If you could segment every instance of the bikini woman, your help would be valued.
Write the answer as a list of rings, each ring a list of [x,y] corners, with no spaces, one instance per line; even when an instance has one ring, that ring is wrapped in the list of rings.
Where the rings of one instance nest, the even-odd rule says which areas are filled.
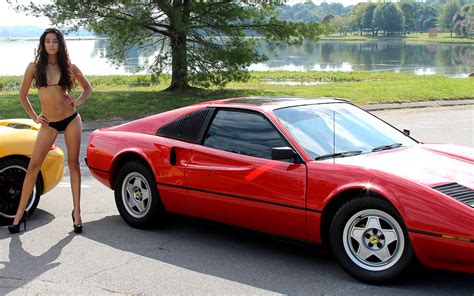
[[[89,97],[92,91],[90,83],[76,66],[70,62],[63,34],[58,29],[50,28],[44,31],[40,38],[40,42],[34,62],[30,63],[26,69],[20,91],[19,99],[27,114],[36,122],[41,124],[23,184],[20,202],[13,224],[8,227],[9,233],[18,233],[23,221],[26,231],[26,219],[28,215],[25,209],[34,186],[43,161],[50,148],[54,143],[59,132],[63,132],[67,148],[68,165],[70,172],[70,180],[73,199],[73,209],[72,216],[74,232],[79,233],[83,231],[80,208],[81,177],[79,160],[82,126],[81,116],[76,112],[76,107],[82,105]],[[37,89],[41,107],[41,113],[37,114],[33,109],[28,98],[28,93],[33,81]],[[83,90],[81,94],[77,99],[69,95],[77,79]]]

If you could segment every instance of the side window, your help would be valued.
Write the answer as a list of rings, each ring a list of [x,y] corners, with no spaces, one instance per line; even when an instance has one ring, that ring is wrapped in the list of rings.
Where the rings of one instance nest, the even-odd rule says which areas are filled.
[[[205,137],[204,146],[210,147],[240,154],[264,158],[271,159],[271,152],[273,147],[284,147],[288,145],[267,119],[262,114],[228,110],[219,110],[214,119]]]

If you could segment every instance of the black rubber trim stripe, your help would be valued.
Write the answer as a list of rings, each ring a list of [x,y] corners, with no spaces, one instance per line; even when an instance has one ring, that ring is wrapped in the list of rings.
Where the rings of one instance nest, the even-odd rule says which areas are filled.
[[[462,241],[474,243],[474,239],[464,239],[456,237],[449,236],[445,236],[441,234],[437,233],[435,233],[419,230],[407,228],[408,232],[416,233],[425,235],[432,236],[436,237],[453,239]]]
[[[185,187],[183,186],[174,185],[158,182],[156,183],[159,185],[171,187],[182,189],[186,189],[188,190],[207,193],[217,195],[244,200],[263,203],[278,206],[294,209],[312,212],[318,213],[322,213],[322,211],[320,210],[310,209],[296,206],[279,203],[259,200],[259,199],[234,195],[216,192],[201,189]]]
[[[109,174],[111,173],[108,171],[107,171],[93,167],[89,166],[89,169],[98,171],[103,172]]]
[[[419,230],[407,228],[408,232],[411,232],[421,234],[432,236],[438,237],[442,237],[442,235],[438,233],[435,233]]]

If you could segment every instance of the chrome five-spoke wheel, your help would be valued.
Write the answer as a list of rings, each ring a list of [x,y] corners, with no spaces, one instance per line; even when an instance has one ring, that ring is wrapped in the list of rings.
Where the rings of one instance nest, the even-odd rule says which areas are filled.
[[[145,177],[139,173],[133,172],[126,176],[122,184],[122,201],[125,206],[125,208],[130,215],[135,218],[143,218],[147,214],[150,209],[151,204],[150,195],[150,187]]]
[[[134,161],[125,164],[119,169],[114,186],[115,196],[115,201],[120,214],[125,221],[133,227],[142,228],[147,228],[162,222],[165,216],[165,211],[160,199],[155,178],[150,168],[144,163],[140,161]]]
[[[359,266],[367,270],[376,271],[384,270],[389,268],[398,262],[403,253],[404,247],[404,237],[401,227],[395,219],[386,213],[378,210],[371,209],[358,212],[348,219],[343,231],[343,240],[344,248],[350,259]]]
[[[342,267],[350,274],[356,278],[371,283],[379,283],[392,280],[404,272],[412,262],[415,256],[401,216],[389,202],[381,198],[364,195],[366,196],[358,196],[342,205],[333,217],[330,227],[329,236],[330,245],[335,256]]]

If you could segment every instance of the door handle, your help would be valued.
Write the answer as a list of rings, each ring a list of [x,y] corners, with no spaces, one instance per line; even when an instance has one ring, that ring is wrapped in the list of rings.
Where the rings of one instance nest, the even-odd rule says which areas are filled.
[[[175,147],[171,147],[169,158],[170,164],[173,166],[175,166],[177,160]]]

